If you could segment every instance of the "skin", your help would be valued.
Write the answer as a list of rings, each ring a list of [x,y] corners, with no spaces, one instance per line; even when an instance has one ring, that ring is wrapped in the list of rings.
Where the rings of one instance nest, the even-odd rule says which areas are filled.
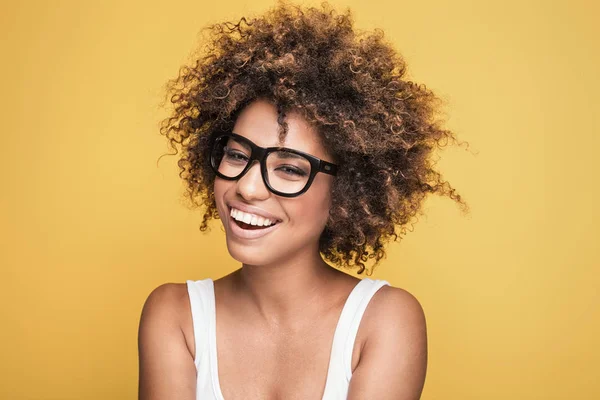
[[[338,319],[346,299],[359,280],[327,265],[318,253],[318,239],[327,221],[329,211],[332,176],[318,173],[309,191],[295,198],[278,197],[267,190],[261,178],[259,166],[255,163],[242,179],[233,182],[216,178],[214,189],[217,208],[226,231],[228,249],[232,257],[242,263],[241,268],[215,281],[218,362],[220,386],[225,399],[321,399],[324,391],[333,336]],[[348,399],[406,400],[419,398],[424,384],[427,360],[427,343],[425,317],[419,302],[404,289],[384,286],[372,298],[360,324],[351,361],[353,375],[350,382]],[[149,295],[142,312],[139,331],[140,376],[139,398],[144,400],[165,399],[195,400],[195,341],[186,284],[167,283],[158,287]],[[258,99],[243,110],[236,121],[233,131],[264,147],[278,145],[277,109],[267,101]],[[275,215],[282,220],[274,231],[258,239],[241,239],[232,235],[228,221],[230,199],[258,207]],[[294,112],[287,114],[288,132],[284,145],[335,163],[319,141],[317,132]]]

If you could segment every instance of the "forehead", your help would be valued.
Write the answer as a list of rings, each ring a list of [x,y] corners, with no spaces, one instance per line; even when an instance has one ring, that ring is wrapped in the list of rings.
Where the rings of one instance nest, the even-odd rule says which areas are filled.
[[[234,132],[247,138],[256,144],[262,147],[271,147],[282,146],[302,151],[327,160],[329,159],[327,151],[323,146],[319,138],[318,132],[301,116],[296,112],[290,112],[286,113],[285,121],[289,127],[283,144],[279,144],[279,125],[277,121],[277,108],[266,100],[258,99],[247,106],[239,115],[233,129]]]

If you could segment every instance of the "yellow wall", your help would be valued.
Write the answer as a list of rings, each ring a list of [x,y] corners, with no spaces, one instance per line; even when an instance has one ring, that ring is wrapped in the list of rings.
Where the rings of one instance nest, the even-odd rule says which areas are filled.
[[[449,126],[471,145],[472,153],[456,148],[445,151],[439,167],[470,204],[472,213],[465,218],[450,199],[433,198],[426,203],[427,215],[401,243],[395,243],[374,277],[386,279],[414,293],[425,307],[429,328],[430,362],[423,399],[600,399],[599,237],[598,184],[600,58],[597,45],[599,8],[593,1],[405,1],[343,2],[353,8],[358,28],[381,27],[407,58],[412,76],[448,101]],[[272,2],[136,1],[37,1],[0,4],[0,104],[2,127],[0,153],[0,264],[1,268],[0,399],[133,399],[137,392],[137,327],[142,304],[151,289],[162,283],[221,276],[238,267],[229,257],[218,225],[206,236],[198,231],[201,215],[182,206],[175,157],[164,157],[157,166],[156,159],[168,149],[157,127],[165,112],[159,109],[162,83],[174,75],[194,47],[199,29],[208,23],[264,10]]]

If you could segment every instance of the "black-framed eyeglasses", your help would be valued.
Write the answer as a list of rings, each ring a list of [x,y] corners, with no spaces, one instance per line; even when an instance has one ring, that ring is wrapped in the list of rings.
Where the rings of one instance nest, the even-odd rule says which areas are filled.
[[[337,172],[337,165],[320,159],[312,155],[293,149],[282,147],[261,147],[241,135],[231,132],[218,134],[212,141],[210,163],[213,170],[220,178],[228,180],[236,180],[242,177],[250,168],[256,159],[260,164],[263,181],[268,189],[274,194],[285,197],[295,197],[307,191],[312,183],[316,174],[320,172],[335,176]]]

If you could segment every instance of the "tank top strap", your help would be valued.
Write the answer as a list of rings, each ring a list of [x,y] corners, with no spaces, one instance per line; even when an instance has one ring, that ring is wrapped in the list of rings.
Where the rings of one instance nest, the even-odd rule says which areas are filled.
[[[212,310],[210,295],[210,278],[196,281],[188,280],[186,282],[190,302],[194,333],[195,343],[195,357],[194,361],[197,367],[199,359],[208,341],[208,329],[210,325],[210,318]]]
[[[353,351],[356,338],[360,323],[367,307],[372,298],[380,288],[386,285],[390,286],[390,283],[384,280],[373,280],[369,278],[364,278],[362,279],[368,283],[359,288],[355,297],[351,301],[349,308],[351,311],[348,315],[348,319],[341,322],[344,324],[348,324],[346,341],[344,345],[343,361],[345,369],[346,377],[349,381],[352,375],[352,366],[351,366]]]
[[[195,355],[194,362],[196,366],[197,376],[197,399],[222,399],[222,395],[218,383],[218,375],[216,375],[216,351],[214,334],[215,332],[215,322],[216,314],[214,296],[214,281],[210,278],[195,281],[191,280],[186,281],[190,301],[193,324],[195,345]]]
[[[349,382],[352,375],[352,368],[351,364],[354,346],[361,320],[370,301],[379,289],[385,285],[390,285],[389,281],[363,278],[352,291],[346,301],[339,319],[334,335],[330,364],[328,374],[328,381],[335,382]]]

